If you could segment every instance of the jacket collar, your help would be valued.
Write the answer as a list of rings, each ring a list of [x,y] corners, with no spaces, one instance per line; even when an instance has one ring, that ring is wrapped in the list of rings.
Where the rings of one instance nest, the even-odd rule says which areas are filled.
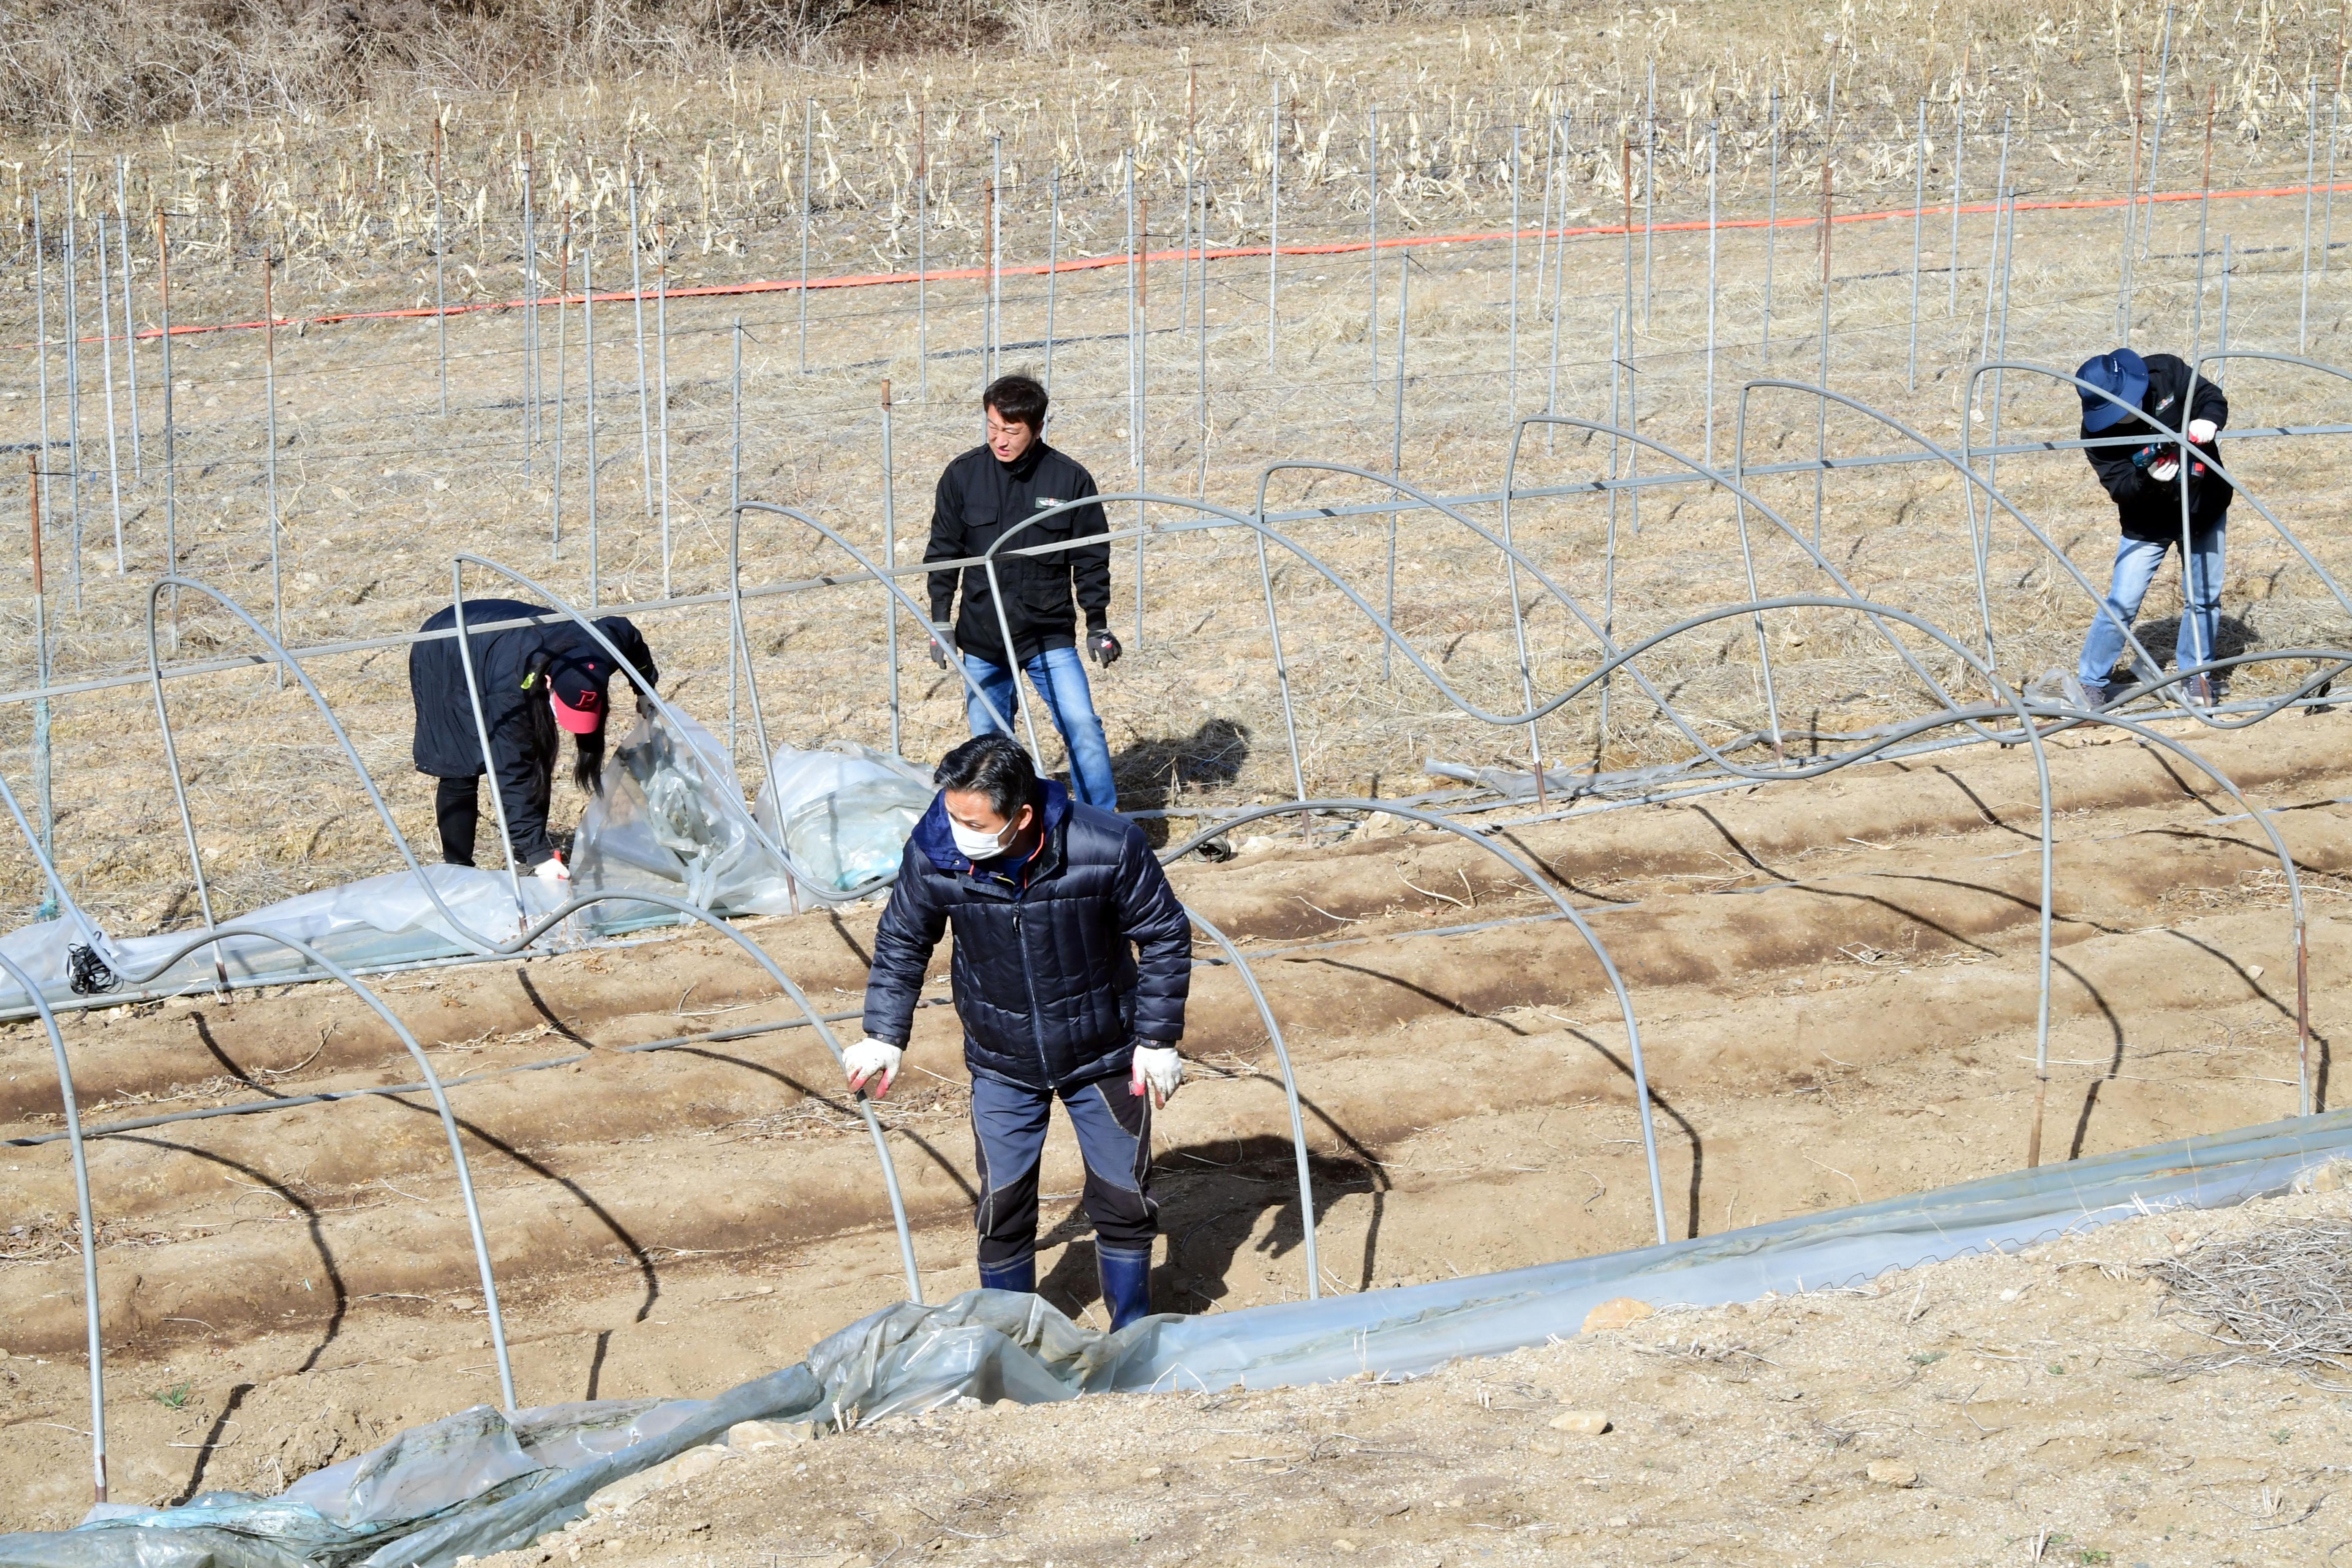
[[[976,887],[992,888],[1008,883],[1016,888],[1026,888],[1059,868],[1063,859],[1064,841],[1072,803],[1068,788],[1057,780],[1043,780],[1044,839],[1029,860],[1016,866],[1001,859],[989,862],[987,870],[981,870],[956,847],[944,807],[943,792],[937,794],[912,833],[912,840],[941,875],[972,877]]]
[[[1025,483],[1033,479],[1050,447],[1040,434],[1013,463],[1008,464],[998,462],[992,449],[983,446],[982,450],[988,454],[988,458],[1011,480]]]

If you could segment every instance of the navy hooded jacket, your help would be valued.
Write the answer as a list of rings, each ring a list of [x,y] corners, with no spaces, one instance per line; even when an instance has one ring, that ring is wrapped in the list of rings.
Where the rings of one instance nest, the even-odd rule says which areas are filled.
[[[1182,1037],[1191,964],[1189,920],[1139,827],[1114,814],[1074,801],[1062,783],[1044,782],[1044,835],[1036,852],[1024,863],[1003,857],[976,866],[956,849],[941,798],[936,797],[911,836],[877,932],[862,1020],[866,1037],[904,1047],[929,957],[948,926],[953,925],[951,984],[971,1071],[1021,1086],[1051,1090],[1127,1070],[1133,1045],[1174,1046]]]

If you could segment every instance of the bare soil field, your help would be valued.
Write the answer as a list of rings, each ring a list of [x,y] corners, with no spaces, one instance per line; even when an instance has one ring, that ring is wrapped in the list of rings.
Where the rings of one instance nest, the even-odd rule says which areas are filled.
[[[1015,1563],[2316,1563],[2342,1546],[2338,1461],[2352,1410],[2342,1387],[2261,1363],[2192,1374],[2183,1364],[2213,1352],[2210,1323],[2180,1310],[2156,1272],[2198,1247],[2311,1226],[2340,1235],[2346,1202],[2337,1194],[2271,1199],[2234,1214],[2156,1216],[2000,1256],[1897,1270],[1863,1287],[1665,1314],[1399,1383],[1362,1379],[1307,1388],[943,1411],[813,1443],[756,1448],[633,1506],[482,1562],[502,1568],[614,1561],[701,1568],[798,1560],[843,1568],[907,1560]],[[1600,1416],[1608,1431],[1565,1430]]]
[[[1356,244],[1375,192],[1384,235],[1429,237],[1374,274],[1361,251],[1286,257],[1269,343],[1265,258],[1007,277],[995,339],[1003,368],[1043,368],[1053,342],[1055,439],[1125,489],[1177,499],[1114,504],[1114,620],[1128,656],[1095,680],[1127,808],[1160,840],[1295,788],[1253,535],[1182,530],[1183,499],[1353,513],[1289,531],[1391,623],[1449,688],[1381,635],[1303,555],[1270,567],[1307,792],[1395,800],[1432,759],[1522,767],[1523,728],[1465,717],[1565,689],[1618,644],[1759,594],[1859,593],[1942,626],[2021,684],[2072,661],[2113,511],[2071,451],[2005,458],[1997,482],[2051,545],[2000,511],[1984,535],[1980,600],[1967,484],[1941,461],[1757,477],[1746,507],[1704,485],[1520,500],[1514,542],[1560,587],[1521,578],[1531,642],[1524,689],[1500,555],[1433,512],[1370,511],[1398,474],[1442,494],[1503,487],[1514,419],[1548,408],[1749,465],[1906,448],[1908,437],[1754,378],[1827,382],[1956,448],[1964,437],[2063,440],[2075,433],[2072,389],[2021,370],[1995,385],[1969,368],[2009,358],[2069,368],[2129,324],[2133,342],[2187,354],[2223,342],[2323,362],[2342,353],[2351,270],[2329,248],[2333,196],[2095,204],[2195,187],[2209,88],[2217,188],[2301,182],[2323,23],[2197,14],[2174,41],[2171,126],[2155,175],[2136,164],[2126,86],[2157,19],[1864,7],[1400,24],[1286,38],[1129,39],[990,61],[940,56],[452,100],[420,94],[349,114],[92,133],[75,142],[79,213],[112,214],[110,158],[128,158],[133,315],[160,325],[155,205],[174,250],[174,319],[257,320],[265,252],[280,256],[274,362],[249,331],[184,335],[173,348],[174,468],[163,471],[160,348],[139,346],[144,458],[128,446],[121,570],[87,297],[79,372],[82,451],[68,454],[61,349],[0,386],[0,438],[47,453],[47,626],[58,862],[75,898],[122,935],[198,923],[194,883],[145,680],[150,591],[167,570],[210,584],[299,650],[395,636],[446,603],[466,550],[642,621],[669,696],[727,737],[755,789],[768,742],[950,744],[963,704],[902,618],[894,685],[881,599],[839,548],[755,514],[740,537],[748,601],[731,646],[727,503],[740,494],[803,509],[867,552],[915,559],[938,467],[975,438],[985,328],[978,279],[811,293],[693,290],[795,276],[809,191],[814,275],[913,269],[915,202],[931,225],[926,264],[1109,260],[1126,251],[1124,157],[1137,171],[1144,241],[1266,239],[1274,77],[1285,112],[1284,243]],[[2187,1235],[2266,1215],[2124,1226],[2029,1258],[1696,1316],[1454,1371],[1406,1386],[963,1414],[733,1465],[691,1493],[547,1549],[557,1561],[2317,1561],[2338,1405],[2281,1373],[2164,1380],[2174,1323],[2133,1270]],[[1667,1229],[1701,1235],[2016,1168],[2035,1104],[2037,808],[2022,750],[1957,752],[1625,810],[1471,817],[1588,910],[1632,993],[1661,1139]],[[390,978],[380,986],[456,1088],[525,1402],[706,1392],[796,1359],[903,1289],[873,1149],[814,1034],[730,944],[703,936]],[[1181,894],[1252,955],[1307,1101],[1327,1291],[1370,1290],[1654,1240],[1626,1037],[1598,963],[1503,862],[1453,836],[1369,825],[1316,843],[1278,823],[1229,863],[1171,868]],[[116,1500],[270,1490],[405,1426],[496,1395],[483,1308],[446,1149],[428,1100],[372,1096],[101,1136],[92,1146]],[[2293,1113],[2298,1048],[2285,879],[2259,829],[2179,759],[2109,731],[2051,742],[2059,816],[2045,1162]],[[1302,1228],[1275,1058],[1256,1010],[1203,942],[1190,1036],[1194,1077],[1160,1124],[1160,1306],[1215,1311],[1304,1292]],[[79,1241],[47,1039],[0,1026],[0,1528],[61,1527],[87,1505]],[[205,875],[219,918],[400,864],[312,708],[252,667],[165,682]],[[67,1023],[87,1123],[408,1081],[398,1042],[340,993],[309,988],[124,1005]],[[1800,757],[1937,706],[1899,657],[1851,611],[1779,611],[1701,627],[1642,668],[1712,744],[1769,722],[1759,658]],[[2326,1105],[2352,931],[2343,714],[2286,714],[2243,731],[2165,720],[2258,804],[2276,808],[2309,908],[2315,1086]],[[936,1300],[971,1285],[966,1085],[950,1011],[920,1013],[903,1086],[883,1109]],[[2244,502],[2231,531],[2221,652],[2346,646],[2352,616],[2291,543]],[[429,789],[408,769],[410,709],[400,647],[303,654],[404,832],[432,842]],[[2244,483],[2340,578],[2341,435],[2231,443]],[[1596,770],[1686,757],[1689,739],[1622,677],[1538,726],[1545,756]],[[745,924],[822,1006],[856,1007],[872,909]],[[326,323],[332,313],[432,304],[436,124],[452,304],[514,299],[535,256],[572,300],[541,310],[534,373],[520,311],[448,321],[448,405],[431,318]],[[2339,377],[2280,362],[2222,362],[2236,427],[2326,425],[2347,402]],[[1058,1128],[1050,1147],[1043,1295],[1095,1310],[1078,1166]],[[1658,473],[1628,436],[1531,429],[1513,477],[1520,488]],[[198,663],[261,650],[194,587],[157,617],[163,658]],[[589,462],[581,257],[600,291],[630,287],[625,174],[643,196],[647,300],[599,300]],[[20,692],[36,682],[30,564],[10,557],[4,647]],[[0,706],[0,770],[30,809],[33,706]],[[8,301],[12,342],[57,342],[57,233],[42,297]],[[1964,700],[1990,688],[1927,637],[1896,640]],[[30,856],[0,857],[0,896],[28,918],[40,883]],[[1612,1413],[1607,1436],[1563,1437],[1546,1424],[1562,1403]],[[1658,148],[1633,149],[1646,66],[1660,61]],[[2168,653],[2179,607],[2168,574],[2139,623]],[[66,145],[17,147],[27,183],[9,194],[29,248],[24,194]],[[2250,667],[2242,696],[2291,688],[2311,661]],[[528,244],[510,175],[539,134]],[[1771,229],[1950,199],[1969,210]],[[1727,227],[1708,242],[1707,125]],[[1001,134],[1009,170],[992,216],[982,184]],[[1913,163],[1913,103],[1930,100],[1925,167]],[[1864,1479],[1874,1459],[1912,1467],[1916,1486]]]
[[[2018,1167],[2030,1133],[2035,1001],[2032,769],[2022,753],[1976,752],[1507,833],[1586,908],[1632,986],[1658,1109],[1671,1233],[1701,1234]],[[492,1075],[452,1091],[475,1161],[524,1401],[705,1391],[785,1361],[902,1289],[871,1146],[807,1029],[631,1055],[617,1047],[790,1016],[753,969],[712,940],[683,936],[642,947],[384,982],[446,1076]],[[1176,867],[1180,893],[1244,944],[1282,1023],[1309,1107],[1326,1289],[1357,1290],[1645,1244],[1654,1237],[1621,1026],[1592,958],[1558,917],[1451,936],[1416,931],[1547,911],[1492,857],[1444,835],[1409,833]],[[265,1488],[496,1389],[454,1178],[427,1101],[364,1099],[122,1133],[94,1143],[118,1498],[165,1499],[219,1485]],[[2062,837],[2047,1158],[2059,1159],[2289,1115],[2294,1108],[2293,954],[2274,858],[2228,802],[2137,742],[2054,744]],[[1210,1311],[1304,1293],[1284,1106],[1261,1024],[1229,969],[1200,970],[1188,1045],[1199,1070],[1157,1129],[1167,1241],[1154,1291],[1168,1310]],[[348,999],[312,990],[82,1015],[68,1037],[89,1122],[408,1077],[405,1054]],[[79,1314],[66,1151],[56,1142],[6,1152],[26,1214],[0,1280],[8,1327],[10,1525],[62,1524],[80,1512]],[[952,1014],[924,1011],[904,1089],[886,1107],[929,1297],[969,1288],[971,1171]],[[2342,718],[2289,719],[2208,743],[2213,761],[2273,803],[2314,898],[2313,973],[2352,961],[2332,891],[2347,858]],[[752,928],[820,1004],[857,1005],[870,913]],[[1076,1154],[1055,1131],[1043,1293],[1075,1312],[1094,1300],[1091,1248],[1075,1208]],[[18,1025],[5,1044],[10,1136],[56,1131],[46,1040]],[[2322,1051],[2335,1036],[2340,988],[2322,981],[2312,998]],[[496,1070],[581,1053],[544,1071]]]

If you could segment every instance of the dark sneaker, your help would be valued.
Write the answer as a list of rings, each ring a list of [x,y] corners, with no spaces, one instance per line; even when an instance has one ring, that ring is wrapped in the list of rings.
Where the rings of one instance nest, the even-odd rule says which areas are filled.
[[[2209,676],[2200,674],[2189,679],[2182,686],[2182,700],[2192,707],[2211,707],[2217,700],[2212,680]]]
[[[2086,706],[2094,711],[2104,710],[2113,702],[2116,688],[2112,682],[2084,682],[2083,687]]]

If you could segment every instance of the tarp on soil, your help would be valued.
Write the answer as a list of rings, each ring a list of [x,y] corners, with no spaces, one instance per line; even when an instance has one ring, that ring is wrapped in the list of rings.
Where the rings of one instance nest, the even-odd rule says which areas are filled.
[[[745,1384],[710,1401],[595,1401],[504,1415],[482,1406],[415,1429],[358,1458],[307,1477],[275,1499],[215,1492],[173,1510],[103,1508],[73,1531],[0,1536],[0,1568],[431,1568],[523,1545],[575,1517],[601,1488],[721,1436],[738,1420],[812,1418],[842,1426],[929,1409],[961,1397],[1042,1404],[1093,1393],[1300,1384],[1357,1374],[1414,1375],[1465,1356],[1493,1354],[1577,1333],[1589,1309],[1612,1296],[1635,1296],[1655,1306],[1706,1306],[1857,1283],[1892,1269],[2034,1242],[2168,1207],[2222,1207],[2289,1188],[2305,1171],[2352,1152],[2352,1111],[2332,1113],[1983,1179],[1944,1189],[1675,1244],[1493,1275],[1197,1317],[1154,1316],[1112,1336],[1080,1326],[1034,1297],[980,1290],[936,1306],[898,1305],[870,1315],[821,1342],[805,1363]]]
[[[469,951],[411,871],[403,870],[301,895],[234,918],[235,923],[265,929],[304,942],[346,967],[373,967],[451,956]],[[308,972],[307,963],[292,951],[258,937],[231,937],[192,952],[141,989],[162,994],[212,984],[215,952],[233,986],[297,978]],[[458,921],[486,937],[509,941],[519,929],[513,891],[505,871],[431,864],[423,872]],[[68,949],[83,940],[73,921],[57,920],[33,923],[0,937],[0,951],[23,968],[53,1004],[72,1000]],[[188,939],[185,932],[104,942],[103,954],[117,973],[141,973]],[[562,894],[528,876],[521,879],[523,898],[534,919],[560,906]],[[26,1012],[31,1005],[12,976],[0,970],[0,1012]]]
[[[606,762],[604,793],[584,810],[574,842],[571,889],[521,877],[523,905],[536,921],[578,892],[650,890],[723,914],[787,914],[856,901],[894,879],[903,846],[933,792],[924,774],[901,760],[849,742],[833,751],[779,747],[758,800],[749,805],[724,745],[691,718],[676,726],[657,715],[641,720]],[[411,872],[403,870],[299,896],[234,919],[302,941],[347,968],[377,968],[457,957],[471,951]],[[258,938],[234,937],[195,951],[140,988],[141,994],[166,994],[212,984],[215,951],[233,986],[320,977],[294,952]],[[511,880],[505,870],[429,864],[423,873],[460,922],[487,938],[509,942],[519,929]],[[26,970],[52,1005],[72,1001],[70,949],[85,938],[74,921],[38,921],[0,937],[0,951]],[[618,902],[593,907],[547,939],[556,946],[676,913],[660,906]],[[100,942],[100,952],[117,974],[141,973],[186,939],[184,933]],[[32,1009],[12,977],[0,970],[0,1016]],[[753,821],[785,852],[781,860],[760,844]]]

